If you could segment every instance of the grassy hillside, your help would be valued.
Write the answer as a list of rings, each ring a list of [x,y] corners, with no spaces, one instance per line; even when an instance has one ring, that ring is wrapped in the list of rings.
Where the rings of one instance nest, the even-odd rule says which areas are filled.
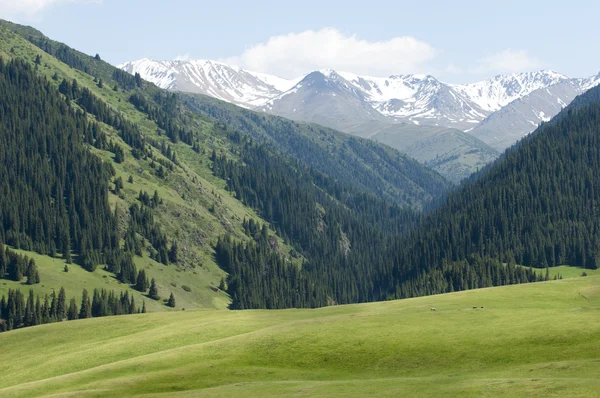
[[[15,250],[35,260],[40,274],[41,283],[34,285],[26,285],[22,282],[0,279],[0,297],[7,295],[9,289],[19,289],[26,294],[31,289],[37,295],[43,296],[64,287],[68,298],[75,297],[79,304],[81,293],[84,288],[91,292],[95,289],[103,289],[119,291],[127,291],[134,296],[136,303],[141,307],[144,301],[148,311],[158,311],[171,310],[163,304],[171,292],[175,295],[177,303],[177,309],[186,308],[214,308],[225,309],[229,303],[229,299],[226,294],[213,287],[207,286],[207,280],[197,270],[163,265],[146,256],[133,258],[139,271],[143,269],[150,278],[156,278],[161,300],[156,301],[120,282],[115,275],[100,268],[93,272],[89,272],[75,264],[67,265],[64,260],[50,257],[31,252],[20,250]],[[68,273],[63,269],[68,265]]]
[[[386,396],[594,396],[600,387],[597,375],[600,358],[600,275],[538,283],[477,290],[389,302],[330,307],[316,310],[248,311],[231,312],[208,310],[148,314],[77,321],[18,330],[0,335],[0,344],[3,348],[4,370],[0,376],[0,393],[3,397],[48,395],[113,396],[135,395],[140,396],[362,396],[374,394]]]

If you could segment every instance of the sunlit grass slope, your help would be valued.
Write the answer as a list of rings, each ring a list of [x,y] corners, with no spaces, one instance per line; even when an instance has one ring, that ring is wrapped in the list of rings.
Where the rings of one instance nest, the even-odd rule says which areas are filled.
[[[195,310],[103,318],[54,324],[0,334],[3,366],[0,376],[0,396],[127,396],[313,396],[595,396],[600,388],[600,275],[539,283],[478,290],[389,302],[331,307],[314,310],[249,311]]]

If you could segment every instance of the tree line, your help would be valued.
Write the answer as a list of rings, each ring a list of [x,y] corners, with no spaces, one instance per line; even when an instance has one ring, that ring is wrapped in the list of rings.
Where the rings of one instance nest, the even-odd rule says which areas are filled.
[[[35,295],[32,289],[26,297],[20,290],[10,289],[7,295],[0,298],[0,332],[27,327],[50,323],[97,317],[131,314],[142,313],[146,312],[144,302],[141,309],[136,306],[134,297],[127,292],[118,292],[94,289],[92,298],[87,290],[83,288],[80,305],[74,297],[67,302],[65,289],[61,287],[59,293],[53,292],[49,295]]]
[[[8,279],[19,283],[24,278],[26,278],[26,284],[31,285],[40,283],[40,278],[35,261],[27,256],[16,253],[3,245],[3,244],[0,240],[0,279]]]

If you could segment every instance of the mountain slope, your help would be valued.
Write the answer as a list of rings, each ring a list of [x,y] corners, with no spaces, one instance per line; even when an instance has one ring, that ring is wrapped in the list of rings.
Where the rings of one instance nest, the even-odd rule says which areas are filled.
[[[375,120],[382,121],[386,119],[366,103],[362,92],[354,87],[345,79],[334,71],[324,70],[325,71],[313,72],[305,77],[291,89],[269,101],[259,108],[263,111],[295,120],[315,123],[343,131],[347,130],[348,126],[361,122]]]
[[[294,122],[278,117],[254,112],[230,105],[205,96],[193,96],[182,94],[181,99],[189,108],[227,124],[232,129],[248,135],[258,141],[269,145],[336,179],[351,184],[392,202],[417,208],[421,208],[433,199],[442,195],[449,185],[440,175],[427,169],[412,159],[389,147],[320,126]]]
[[[583,91],[584,86],[579,81],[571,80],[566,80],[557,84],[537,90],[524,97],[515,100],[506,106],[490,115],[469,133],[477,137],[498,150],[503,150],[530,133],[541,123],[549,120],[563,109],[578,95]]]
[[[422,125],[415,125],[411,123],[398,123],[394,124],[373,122],[368,122],[351,127],[348,132],[358,135],[365,135],[372,140],[380,142],[405,153],[439,173],[451,181],[458,183],[494,160],[500,155],[497,151],[473,136],[455,129]]]
[[[582,105],[574,110],[565,110],[552,122],[544,124],[470,182],[449,196],[445,205],[441,207],[425,222],[417,236],[409,241],[402,263],[430,267],[442,259],[450,260],[463,259],[475,253],[500,258],[507,262],[513,261],[528,266],[542,267],[566,264],[596,269],[600,264],[600,243],[597,232],[599,191],[593,188],[599,183],[600,137],[598,133],[600,113],[599,86],[583,94],[576,101]],[[413,273],[420,267],[412,265]]]
[[[138,270],[145,270],[147,276],[157,280],[160,295],[165,299],[173,291],[179,308],[213,307],[226,309],[230,298],[216,286],[225,275],[214,262],[214,246],[219,236],[229,232],[239,239],[248,239],[243,228],[243,217],[261,220],[254,212],[223,191],[224,181],[214,177],[210,167],[210,155],[213,150],[227,150],[227,140],[214,122],[189,114],[186,120],[176,120],[180,126],[193,125],[195,138],[203,141],[194,148],[182,142],[172,142],[150,116],[136,109],[129,101],[133,93],[143,93],[152,102],[161,91],[149,83],[140,82],[141,87],[127,74],[115,75],[116,69],[110,65],[52,41],[33,29],[2,22],[3,26],[19,31],[26,37],[70,63],[65,64],[19,36],[0,26],[0,56],[26,60],[58,90],[64,78],[68,83],[76,79],[81,90],[87,90],[89,102],[72,101],[71,105],[76,109],[87,109],[89,120],[98,122],[109,143],[120,149],[123,159],[117,163],[115,153],[89,145],[88,149],[114,169],[115,174],[110,180],[108,197],[112,213],[117,211],[119,219],[119,233],[122,237],[128,231],[131,205],[141,205],[140,193],[158,194],[160,205],[150,209],[154,220],[170,242],[177,241],[179,245],[178,262],[167,266],[153,258],[153,245],[146,239],[142,239],[145,250],[132,258]],[[49,294],[63,286],[80,288],[67,291],[68,296],[80,294],[82,288],[112,288],[129,292],[140,306],[145,300],[148,311],[167,310],[162,301],[151,300],[115,278],[115,274],[98,269],[94,272],[79,272],[79,264],[70,266],[70,272],[64,272],[64,260],[28,254],[34,257],[43,278],[42,284],[31,286],[37,294]],[[112,110],[110,114],[124,118],[116,120],[128,121],[132,133],[137,131],[144,136],[145,154],[141,156],[134,135],[125,135],[121,127],[98,113],[105,106]],[[20,282],[4,282],[0,287],[0,297],[10,288],[23,288]],[[278,240],[281,253],[287,254],[292,248]],[[92,178],[90,182],[102,187],[101,181]],[[123,187],[117,190],[117,181]]]
[[[164,89],[204,94],[242,106],[253,107],[260,105],[292,87],[294,82],[272,76],[250,72],[218,62],[206,60],[184,61],[155,61],[143,59],[138,61],[125,63],[118,67],[132,74],[138,73],[145,79]]]

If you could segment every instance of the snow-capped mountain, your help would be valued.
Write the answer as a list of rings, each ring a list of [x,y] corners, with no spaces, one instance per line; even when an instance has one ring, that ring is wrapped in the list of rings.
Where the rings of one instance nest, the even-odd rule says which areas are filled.
[[[449,85],[453,88],[474,102],[484,110],[491,112],[499,110],[513,101],[521,98],[539,89],[545,88],[571,79],[561,74],[548,70],[543,70],[535,72],[517,73],[497,76],[485,81],[463,85]]]
[[[294,86],[297,80],[288,80],[265,74],[251,72],[216,61],[204,60],[178,61],[158,61],[143,59],[138,61],[130,62],[117,66],[132,74],[139,73],[143,79],[151,82],[164,89],[205,94],[231,103],[250,108],[260,105]]]
[[[497,150],[503,150],[536,129],[540,123],[548,121],[575,99],[575,97],[600,83],[600,74],[589,78],[579,79],[565,78],[550,86],[540,88],[522,97],[515,99],[488,116],[479,125],[469,132]]]
[[[332,70],[325,69],[307,75],[291,89],[270,100],[257,109],[270,113],[296,120],[316,123],[344,131],[357,124],[367,121],[386,121],[386,117],[371,106],[365,99],[365,93],[355,86],[341,75]]]
[[[403,124],[403,128],[394,130],[393,140],[388,129],[385,137],[399,149],[407,150],[400,143],[410,129],[412,135],[422,135],[424,142],[415,144],[421,154],[435,154],[436,159],[440,158],[439,146],[429,132],[431,127],[456,129],[471,134],[488,145],[500,151],[532,131],[543,121],[549,120],[578,95],[600,83],[600,74],[589,78],[574,79],[550,70],[502,75],[487,80],[469,84],[448,84],[428,75],[394,75],[387,77],[360,76],[352,73],[323,69],[295,79],[283,79],[275,76],[253,72],[215,61],[156,61],[144,59],[120,65],[125,71],[136,73],[163,88],[204,94],[251,109],[262,111],[296,120],[317,123],[353,134],[375,139],[376,132],[388,125]],[[494,149],[474,145],[456,134],[445,134],[454,139],[453,145],[447,144],[454,159],[458,149],[463,157],[472,152],[480,155],[478,161],[464,160],[460,165],[450,164],[440,165],[440,170],[461,169],[465,175],[484,160],[490,158]],[[455,173],[451,176],[454,180],[462,175]],[[432,161],[424,158],[425,163]]]
[[[410,120],[416,123],[444,125],[462,128],[470,128],[486,116],[486,112],[469,98],[450,86],[429,75],[395,75],[387,78],[363,77],[346,73],[339,73],[361,91],[371,106],[389,119]]]

